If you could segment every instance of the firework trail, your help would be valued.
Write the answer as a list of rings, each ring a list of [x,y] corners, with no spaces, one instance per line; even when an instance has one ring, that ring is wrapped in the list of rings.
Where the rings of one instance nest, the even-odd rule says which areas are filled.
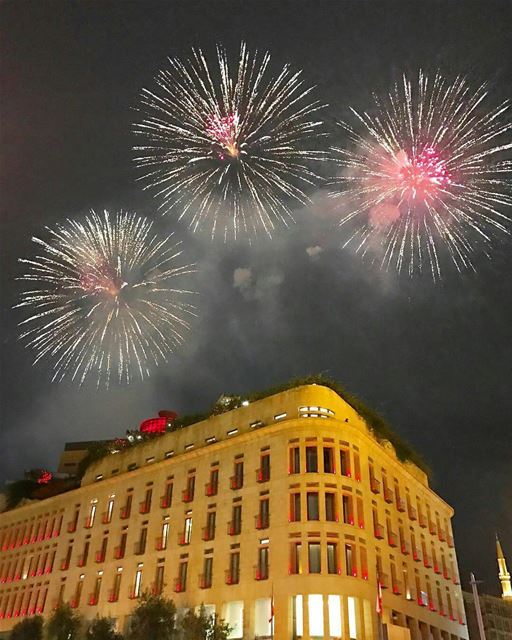
[[[176,211],[180,218],[187,218],[191,229],[208,228],[213,236],[236,237],[244,234],[255,235],[261,228],[270,236],[275,227],[293,220],[291,206],[309,202],[306,192],[317,184],[318,177],[310,165],[325,159],[325,153],[315,148],[322,135],[322,122],[314,119],[323,105],[310,99],[311,88],[306,87],[300,71],[295,73],[286,65],[275,78],[269,72],[270,54],[250,54],[243,42],[237,65],[230,65],[226,52],[218,46],[216,67],[210,68],[201,50],[193,50],[189,60],[169,59],[167,67],[158,73],[154,90],[143,89],[140,109],[144,118],[133,127],[142,142],[135,148],[137,165],[144,173],[145,188],[151,188],[161,200],[160,208],[165,212]]]
[[[334,180],[332,196],[338,198],[345,212],[339,225],[347,225],[350,230],[344,246],[351,244],[363,254],[381,253],[381,267],[406,269],[410,275],[427,267],[434,279],[440,278],[443,246],[458,271],[473,267],[472,254],[479,249],[490,256],[492,240],[501,232],[510,233],[507,210],[512,204],[511,180],[512,162],[502,156],[512,148],[510,140],[511,123],[509,101],[488,109],[488,88],[484,83],[475,92],[461,76],[451,84],[438,72],[432,78],[420,72],[415,82],[408,80],[406,76],[383,98],[376,97],[373,113],[352,111],[357,124],[339,123],[351,142],[347,147],[333,149],[335,160],[343,169],[342,175]]]
[[[33,239],[41,253],[32,259],[21,259],[28,269],[20,279],[27,285],[17,306],[26,310],[29,314],[20,324],[22,330],[21,337],[35,351],[35,363],[44,358],[50,360],[54,368],[54,381],[67,376],[81,384],[89,376],[96,377],[98,385],[108,385],[113,378],[122,383],[148,376],[152,366],[167,360],[170,354],[184,340],[183,335],[189,327],[187,320],[193,313],[193,308],[186,300],[190,292],[175,288],[175,279],[194,270],[190,265],[179,266],[180,247],[169,238],[158,239],[153,229],[153,222],[132,213],[120,212],[112,214],[105,210],[102,215],[93,211],[80,221],[68,220],[48,230],[49,240]]]

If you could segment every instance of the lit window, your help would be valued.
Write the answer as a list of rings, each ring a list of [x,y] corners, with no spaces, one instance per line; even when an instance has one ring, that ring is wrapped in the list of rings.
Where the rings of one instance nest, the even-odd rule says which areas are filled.
[[[341,615],[341,599],[339,595],[328,595],[328,602],[329,624],[329,636],[336,638],[341,638],[342,634]]]
[[[255,633],[256,637],[270,637],[272,634],[272,623],[271,598],[261,598],[255,600]]]
[[[324,623],[323,600],[323,596],[320,594],[310,594],[308,597],[309,629],[309,635],[312,637],[324,637]]]
[[[274,420],[277,421],[282,420],[287,417],[287,413],[285,412],[283,413],[281,413],[274,416]]]
[[[356,598],[348,596],[348,611],[349,633],[349,637],[352,639],[358,639],[357,626],[356,603]]]

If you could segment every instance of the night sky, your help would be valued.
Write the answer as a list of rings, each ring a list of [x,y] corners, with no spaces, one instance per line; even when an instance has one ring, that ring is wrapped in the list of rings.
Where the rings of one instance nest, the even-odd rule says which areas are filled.
[[[436,69],[488,80],[498,99],[512,98],[512,2],[343,2],[186,1],[147,2],[4,2],[1,7],[1,111],[1,256],[2,316],[1,481],[17,479],[25,469],[37,466],[55,467],[64,441],[111,437],[166,408],[189,414],[208,409],[222,392],[250,393],[301,375],[322,372],[335,378],[385,416],[398,432],[418,449],[433,469],[432,487],[455,508],[454,531],[464,586],[471,570],[483,581],[482,591],[499,592],[493,535],[497,531],[512,564],[511,388],[512,239],[496,244],[492,260],[476,258],[477,272],[458,275],[447,269],[441,283],[383,272],[339,246],[344,238],[318,200],[315,206],[296,213],[297,225],[251,245],[211,243],[206,236],[191,234],[183,224],[156,215],[156,201],[135,182],[131,128],[141,87],[148,86],[167,56],[185,54],[192,45],[211,52],[219,42],[235,53],[242,38],[253,48],[271,51],[274,62],[301,68],[330,106],[329,118],[344,117],[349,105],[364,106],[373,88],[385,88],[402,70]],[[163,233],[173,231],[184,241],[187,261],[198,263],[198,273],[183,283],[198,291],[197,312],[185,347],[147,381],[105,390],[52,382],[48,364],[32,366],[31,353],[17,341],[18,312],[11,309],[19,293],[20,257],[31,255],[31,235],[41,235],[42,228],[66,217],[83,215],[90,208],[130,209],[154,217]]]

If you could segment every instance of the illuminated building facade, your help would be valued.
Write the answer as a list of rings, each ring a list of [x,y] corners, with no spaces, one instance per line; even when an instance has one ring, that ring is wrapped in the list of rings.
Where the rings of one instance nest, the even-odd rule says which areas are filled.
[[[429,488],[426,475],[415,464],[400,462],[390,442],[380,443],[351,405],[325,385],[307,385],[290,389],[160,436],[102,459],[88,469],[79,488],[43,501],[30,503],[0,515],[0,631],[9,629],[24,616],[40,613],[47,617],[59,601],[68,602],[87,618],[103,615],[115,618],[123,630],[140,595],[147,589],[173,599],[179,609],[204,604],[233,626],[232,638],[275,638],[281,640],[323,638],[378,640],[384,630],[390,640],[462,640],[468,637],[450,521],[454,511]],[[377,613],[376,603],[382,602],[382,614]]]

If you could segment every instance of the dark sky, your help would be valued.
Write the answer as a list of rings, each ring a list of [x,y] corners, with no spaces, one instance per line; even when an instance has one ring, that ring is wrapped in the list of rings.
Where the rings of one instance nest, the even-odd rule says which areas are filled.
[[[306,373],[326,372],[379,411],[422,453],[433,469],[433,486],[455,509],[454,530],[464,584],[471,569],[484,581],[483,591],[498,592],[493,532],[498,531],[512,564],[511,377],[512,244],[497,245],[491,261],[476,259],[477,272],[458,276],[450,272],[436,286],[426,277],[409,278],[380,272],[352,253],[338,248],[343,238],[320,209],[297,212],[297,226],[252,246],[221,246],[191,233],[168,218],[157,222],[163,232],[173,230],[185,241],[188,260],[198,262],[199,272],[188,284],[199,292],[198,313],[185,348],[148,381],[106,391],[51,383],[48,365],[32,366],[30,353],[16,340],[18,315],[11,308],[19,294],[17,257],[30,255],[31,235],[40,235],[43,226],[92,208],[124,208],[153,216],[156,202],[134,182],[130,129],[140,87],[147,86],[167,56],[183,54],[194,44],[210,51],[218,41],[236,51],[242,38],[252,47],[271,50],[274,60],[302,68],[331,107],[331,115],[343,116],[349,104],[363,105],[372,87],[385,87],[401,70],[436,69],[488,80],[499,99],[512,97],[512,2],[428,2],[260,1],[90,2],[38,2],[3,2],[1,50],[1,249],[2,321],[1,480],[18,478],[25,468],[44,465],[54,467],[64,441],[119,435],[163,407],[189,413],[208,408],[221,393],[257,390]],[[240,287],[234,270],[250,269],[250,280]],[[318,246],[323,250],[311,258],[305,249]]]

